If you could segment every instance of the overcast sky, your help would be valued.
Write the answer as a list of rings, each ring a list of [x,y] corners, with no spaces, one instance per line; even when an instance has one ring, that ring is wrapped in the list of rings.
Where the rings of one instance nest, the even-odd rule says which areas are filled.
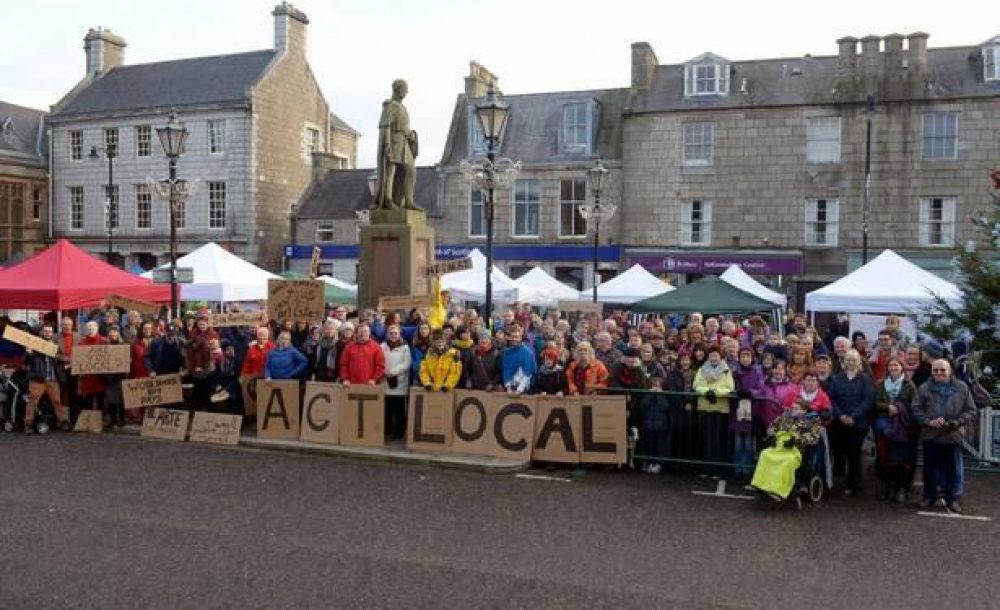
[[[733,60],[835,54],[837,37],[928,31],[930,47],[974,45],[1000,33],[1000,23],[986,0],[953,0],[949,2],[848,0],[820,4],[781,0],[700,2],[557,0],[300,0],[294,4],[309,15],[309,59],[332,110],[363,134],[360,144],[359,166],[373,165],[378,115],[393,79],[403,77],[410,82],[409,106],[412,127],[420,132],[422,165],[439,161],[456,95],[462,90],[470,59],[478,61],[497,74],[505,94],[628,86],[630,74],[630,42],[649,40],[662,63],[679,63],[709,50]],[[46,109],[82,78],[84,67],[83,37],[89,27],[107,27],[127,39],[126,63],[138,63],[245,51],[273,47],[272,10],[275,0],[35,0],[30,2],[4,1],[4,39],[0,60],[0,101]]]

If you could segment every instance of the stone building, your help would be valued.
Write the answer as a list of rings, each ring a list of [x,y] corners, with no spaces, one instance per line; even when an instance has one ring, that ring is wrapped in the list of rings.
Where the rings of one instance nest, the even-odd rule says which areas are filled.
[[[734,61],[707,52],[680,65],[660,65],[648,43],[632,45],[632,81],[623,134],[624,191],[623,230],[626,263],[639,262],[656,272],[669,272],[681,281],[699,274],[720,272],[733,261],[776,285],[781,276],[795,285],[782,287],[801,303],[804,294],[861,264],[867,125],[871,122],[871,168],[868,258],[889,247],[930,270],[946,272],[955,253],[975,236],[964,218],[986,205],[986,168],[1000,164],[1000,75],[997,68],[999,37],[978,46],[928,49],[926,33],[841,39],[837,56]]]
[[[330,150],[330,111],[306,58],[307,15],[285,2],[273,9],[274,46],[270,49],[225,55],[134,65],[124,63],[125,39],[105,29],[90,30],[84,40],[87,74],[54,108],[51,116],[52,232],[97,253],[105,253],[110,223],[114,241],[115,263],[148,267],[166,261],[169,250],[168,205],[157,196],[149,181],[166,178],[167,164],[154,130],[165,123],[172,108],[189,130],[186,151],[178,163],[178,176],[195,184],[178,217],[179,254],[213,240],[244,258],[275,270],[281,266],[282,244],[288,241],[290,211],[310,182],[312,153]],[[114,177],[110,195],[110,215],[106,205],[108,150],[112,150]]]
[[[30,256],[44,248],[46,242],[49,210],[48,201],[48,172],[47,168],[48,142],[45,127],[46,112],[0,102],[0,264]]]

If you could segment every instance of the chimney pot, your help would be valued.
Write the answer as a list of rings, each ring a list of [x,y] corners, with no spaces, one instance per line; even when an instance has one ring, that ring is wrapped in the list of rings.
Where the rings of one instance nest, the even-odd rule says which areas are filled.
[[[649,43],[642,41],[631,44],[631,85],[633,90],[641,90],[650,88],[654,72],[659,62],[655,53]]]
[[[274,19],[274,49],[279,52],[294,52],[304,55],[306,46],[306,27],[309,23],[306,14],[288,2],[284,1],[275,6],[272,12]]]
[[[491,87],[499,93],[498,79],[496,75],[476,61],[471,61],[469,74],[465,79],[465,95],[469,98],[478,98],[486,96]]]
[[[115,34],[110,30],[99,27],[89,29],[84,39],[84,47],[86,59],[86,76],[97,76],[113,68],[124,64],[124,49],[126,45],[125,39]]]

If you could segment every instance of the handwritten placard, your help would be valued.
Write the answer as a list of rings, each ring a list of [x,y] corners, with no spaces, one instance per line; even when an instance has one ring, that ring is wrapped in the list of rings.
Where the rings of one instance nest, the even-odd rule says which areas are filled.
[[[75,423],[74,432],[101,433],[103,430],[103,413],[99,410],[81,410]]]
[[[50,357],[55,357],[58,353],[58,346],[53,342],[20,330],[11,325],[7,325],[3,334],[3,338],[12,342],[30,349],[44,354]]]
[[[109,306],[121,308],[127,311],[134,311],[151,315],[158,315],[160,311],[160,305],[152,302],[123,296],[115,294],[107,294],[104,300]]]
[[[183,392],[180,374],[175,374],[153,377],[125,380],[121,383],[125,408],[130,409],[172,404],[183,402]]]
[[[565,313],[595,314],[601,316],[603,309],[603,304],[599,302],[595,303],[587,300],[560,300],[557,304],[558,309]]]
[[[230,445],[237,445],[239,442],[243,416],[239,415],[213,413],[198,411],[193,416],[190,434],[190,442]]]
[[[259,326],[267,324],[266,314],[263,312],[233,312],[229,313],[214,313],[209,315],[209,325],[214,327],[253,326]]]
[[[184,441],[186,437],[190,415],[189,411],[160,408],[154,408],[147,411],[142,425],[141,436],[145,437],[179,441]]]
[[[472,260],[468,258],[459,259],[440,262],[429,265],[423,270],[426,275],[441,275],[458,271],[467,270],[472,268]]]
[[[385,296],[380,298],[378,304],[378,309],[382,311],[409,310],[413,308],[429,308],[431,304],[429,296],[425,295],[423,296]]]
[[[129,373],[130,368],[130,346],[122,344],[114,345],[78,345],[74,347],[72,361],[72,375]]]
[[[320,321],[325,317],[325,302],[324,298],[325,284],[322,280],[280,280],[270,279],[268,283],[268,310],[272,318],[278,321],[292,320],[305,322]]]

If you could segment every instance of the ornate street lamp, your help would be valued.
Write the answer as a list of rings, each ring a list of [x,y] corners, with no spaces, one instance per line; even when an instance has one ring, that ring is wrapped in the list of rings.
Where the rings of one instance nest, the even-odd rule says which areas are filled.
[[[117,220],[118,210],[113,198],[113,162],[117,155],[116,144],[113,142],[106,142],[106,146],[93,146],[88,157],[93,160],[99,160],[102,152],[108,163],[108,179],[105,196],[105,211],[107,234],[108,239],[106,261],[111,264],[114,251],[113,244],[113,233]]]
[[[460,161],[459,168],[464,177],[478,189],[486,192],[487,251],[485,297],[483,317],[488,328],[492,328],[492,273],[494,249],[495,188],[506,187],[513,183],[520,171],[521,163],[507,158],[497,159],[496,153],[509,113],[509,105],[500,100],[495,89],[491,86],[488,92],[486,101],[475,108],[476,118],[487,145],[487,154],[485,158]]]
[[[189,188],[187,182],[177,178],[177,161],[180,155],[184,153],[185,143],[189,133],[186,127],[178,120],[176,111],[171,111],[166,126],[155,128],[163,150],[169,161],[169,172],[168,179],[159,183],[157,191],[160,196],[167,199],[169,203],[170,233],[170,254],[171,316],[179,315],[178,306],[177,265],[177,228],[176,217],[178,208],[189,193]]]
[[[594,204],[581,204],[578,209],[584,220],[590,225],[592,220],[593,232],[593,287],[592,300],[596,304],[598,293],[598,286],[601,280],[598,270],[599,235],[601,222],[610,220],[614,215],[617,209],[617,205],[600,203],[600,197],[605,185],[609,172],[598,159],[592,167],[587,171],[588,187],[594,198]]]

